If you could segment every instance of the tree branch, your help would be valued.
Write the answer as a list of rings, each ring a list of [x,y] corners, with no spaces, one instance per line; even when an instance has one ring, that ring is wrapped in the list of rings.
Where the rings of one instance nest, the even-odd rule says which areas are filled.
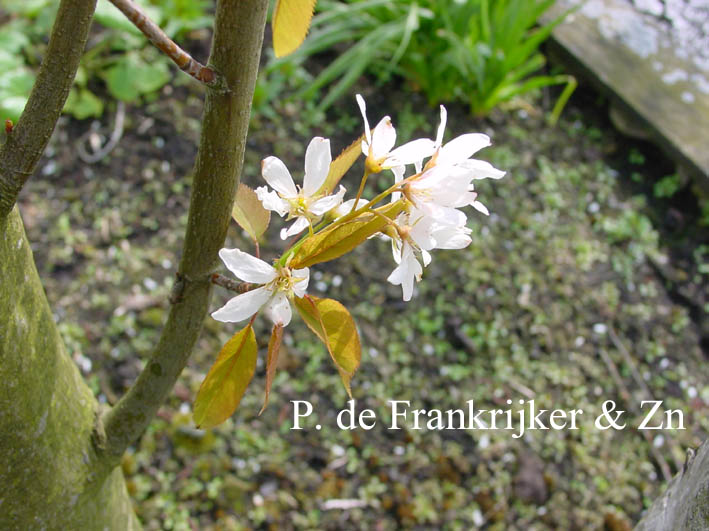
[[[210,278],[211,282],[216,285],[223,287],[231,291],[241,294],[245,293],[255,288],[257,286],[252,284],[231,279],[215,272]]]
[[[5,218],[12,209],[23,186],[33,172],[49,140],[66,101],[84,50],[97,0],[61,0],[51,34],[48,46],[27,104],[18,122],[7,136],[7,140],[0,148],[0,219]]]
[[[196,163],[188,222],[178,276],[184,284],[181,295],[172,306],[160,339],[151,358],[133,386],[111,411],[104,415],[107,465],[116,465],[126,447],[137,439],[147,426],[170,391],[185,365],[200,332],[208,308],[212,285],[210,278],[218,263],[218,251],[223,246],[242,166],[251,105],[260,57],[268,0],[220,0],[217,5],[212,52],[209,64],[224,76],[229,91],[207,90],[201,140]]]
[[[199,63],[167,36],[158,25],[154,23],[140,7],[131,0],[110,0],[112,4],[120,10],[154,45],[164,53],[184,72],[201,82],[214,87],[219,84],[218,76],[215,71]]]

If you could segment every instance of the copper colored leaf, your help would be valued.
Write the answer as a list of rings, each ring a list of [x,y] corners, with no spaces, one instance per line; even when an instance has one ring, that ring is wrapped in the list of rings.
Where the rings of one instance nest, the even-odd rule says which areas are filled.
[[[326,194],[331,194],[344,175],[352,166],[362,152],[361,148],[361,144],[364,139],[364,134],[341,152],[331,163],[327,177],[325,182],[319,191]]]
[[[361,359],[361,345],[354,321],[347,309],[338,301],[331,299],[322,299],[308,295],[304,297],[294,299],[297,310],[307,325],[319,338],[326,346],[339,372],[346,390],[351,398],[350,380],[359,366]]]
[[[291,267],[296,268],[308,267],[315,264],[335,259],[347,253],[359,245],[371,236],[384,229],[387,224],[386,220],[381,216],[370,213],[364,213],[350,221],[325,230],[308,238],[299,248],[291,262]],[[376,209],[380,214],[391,219],[400,213],[403,207],[401,201]]]
[[[282,57],[291,53],[297,49],[303,42],[309,29],[316,0],[277,0],[272,20],[273,40],[274,50],[276,57]]]
[[[279,324],[273,326],[271,337],[269,341],[268,350],[266,369],[266,379],[264,403],[259,413],[259,415],[264,411],[268,403],[271,387],[276,371],[278,361],[278,357],[282,339],[283,331],[283,324]]]
[[[253,376],[255,370],[257,354],[257,346],[255,336],[251,324],[233,336],[222,348],[215,363],[210,369],[198,392],[194,406],[194,420],[198,428],[211,428],[221,423],[231,416],[238,406],[247,387]]]
[[[263,207],[254,190],[243,184],[240,183],[232,211],[232,217],[256,242],[261,237],[268,227],[270,220],[270,212]]]

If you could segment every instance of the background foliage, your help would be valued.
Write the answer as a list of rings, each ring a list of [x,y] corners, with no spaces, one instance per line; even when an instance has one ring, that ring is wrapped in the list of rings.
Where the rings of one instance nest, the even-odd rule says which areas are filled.
[[[156,50],[125,16],[106,0],[99,0],[95,16],[94,35],[90,40],[64,111],[79,119],[101,116],[104,110],[103,85],[112,97],[123,102],[138,102],[145,97],[150,97],[173,78],[169,59]],[[0,24],[4,17],[6,22],[0,26],[0,115],[16,121],[23,108],[34,80],[34,69],[39,64],[57,7],[57,3],[50,0],[33,0],[26,2],[15,0],[3,0],[0,4]],[[138,2],[145,11],[173,39],[184,40],[190,33],[211,26],[211,3],[206,0],[143,0]]]
[[[284,62],[297,63],[314,54],[335,50],[342,51],[297,96],[310,98],[320,89],[328,87],[327,93],[319,104],[319,109],[326,109],[345,94],[363,72],[383,83],[394,75],[403,77],[413,89],[422,91],[431,105],[445,102],[458,101],[468,104],[472,114],[484,115],[500,104],[528,92],[554,84],[566,84],[554,113],[556,118],[576,85],[572,77],[561,75],[547,75],[539,72],[546,62],[538,49],[563,17],[540,27],[535,27],[539,17],[553,4],[555,0],[485,0],[457,1],[405,0],[394,2],[383,0],[351,0],[347,2],[321,0],[318,4],[319,14],[314,18],[311,33],[304,46],[291,58],[272,63],[266,71],[276,70]]]

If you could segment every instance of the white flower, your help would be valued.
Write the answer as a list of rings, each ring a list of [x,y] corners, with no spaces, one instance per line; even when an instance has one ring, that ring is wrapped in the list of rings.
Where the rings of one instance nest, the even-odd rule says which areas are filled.
[[[466,220],[465,214],[456,210],[460,217],[456,217],[452,223],[445,223],[425,211],[414,207],[400,214],[396,220],[397,230],[392,235],[392,253],[397,266],[387,279],[390,283],[402,286],[404,301],[410,301],[413,293],[414,281],[420,281],[423,269],[431,263],[431,251],[435,249],[462,249],[472,242],[469,235],[471,230],[465,226]]]
[[[337,194],[324,197],[317,193],[325,182],[332,159],[329,140],[319,137],[314,137],[307,148],[305,158],[305,172],[302,189],[298,189],[284,163],[276,157],[268,157],[262,161],[262,175],[267,182],[275,191],[269,191],[267,187],[258,187],[256,193],[265,208],[276,212],[281,216],[288,214],[288,219],[297,218],[289,228],[281,230],[280,237],[284,239],[299,233],[308,227],[312,222],[341,203],[346,190],[341,185]]]
[[[233,274],[243,281],[262,285],[257,288],[236,296],[230,300],[221,308],[210,314],[214,319],[224,322],[238,322],[250,318],[262,308],[274,323],[285,326],[290,323],[292,313],[289,300],[294,296],[301,297],[305,295],[309,280],[309,268],[299,269],[292,269],[285,267],[277,269],[261,260],[237,249],[221,249],[218,254],[226,266]]]
[[[474,203],[477,196],[475,192],[471,191],[471,182],[467,173],[454,167],[435,166],[425,171],[420,177],[413,180],[406,185],[406,195],[418,208],[444,225],[460,225],[465,223],[465,215],[456,209]]]
[[[362,96],[357,94],[356,99],[361,111],[365,127],[365,139],[362,143],[362,152],[366,156],[365,167],[371,173],[378,173],[384,169],[390,169],[397,166],[419,162],[424,158],[432,155],[435,149],[435,143],[429,139],[417,139],[392,150],[396,141],[396,132],[389,116],[385,116],[371,131],[367,118],[365,101]]]
[[[447,118],[446,107],[440,106],[441,122],[438,129],[435,144],[435,151],[424,167],[424,173],[408,185],[408,196],[417,206],[443,223],[456,226],[455,218],[461,216],[460,212],[454,210],[468,205],[485,214],[489,214],[488,210],[477,198],[477,194],[474,190],[473,180],[487,178],[499,179],[504,176],[505,172],[498,170],[487,162],[470,158],[479,150],[490,145],[490,139],[486,134],[474,133],[461,135],[443,145],[442,141]]]
[[[497,169],[487,162],[471,158],[477,151],[491,145],[490,137],[481,133],[470,133],[459,136],[443,145],[442,141],[447,119],[447,111],[442,104],[440,110],[440,122],[435,143],[436,148],[431,160],[427,163],[426,168],[436,165],[447,166],[454,166],[468,171],[471,180],[489,178],[498,179],[503,177],[506,172]]]
[[[403,293],[403,300],[408,301],[412,299],[414,280],[420,281],[422,273],[422,267],[415,255],[413,247],[405,241],[402,246],[398,257],[396,256],[398,265],[389,276],[387,280],[394,285],[401,285]]]
[[[392,240],[392,250],[394,259],[398,265],[390,275],[387,280],[393,284],[402,286],[404,302],[410,300],[413,292],[414,280],[419,281],[424,267],[428,266],[431,261],[430,251],[434,249],[461,249],[472,243],[469,235],[471,231],[465,226],[466,218],[461,212],[462,218],[457,219],[455,224],[446,224],[413,207],[410,211],[400,214],[396,221],[398,229]],[[421,264],[418,258],[419,254],[421,258]]]

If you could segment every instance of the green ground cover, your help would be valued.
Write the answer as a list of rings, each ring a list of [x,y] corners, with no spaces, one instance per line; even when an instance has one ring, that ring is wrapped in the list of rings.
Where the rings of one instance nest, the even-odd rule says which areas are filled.
[[[487,529],[626,529],[663,489],[663,465],[673,473],[683,464],[685,448],[699,444],[708,435],[709,374],[701,344],[704,315],[671,295],[660,272],[675,256],[644,197],[629,192],[630,173],[652,173],[653,154],[645,165],[637,161],[637,149],[612,132],[589,106],[580,109],[572,103],[556,128],[548,128],[534,106],[472,122],[463,107],[449,107],[449,138],[467,131],[490,133],[495,144],[479,155],[509,173],[502,181],[480,183],[481,198],[493,213],[490,217],[469,213],[473,242],[465,251],[437,251],[411,303],[402,303],[400,288],[384,282],[393,267],[388,243],[374,239],[344,259],[314,268],[310,292],[339,299],[352,310],[363,340],[363,364],[351,383],[358,407],[375,409],[381,421],[373,430],[341,431],[334,420],[348,399],[325,350],[296,317],[288,328],[268,409],[257,417],[263,397],[264,359],[235,417],[210,432],[194,430],[190,403],[219,348],[237,328],[208,319],[199,346],[170,399],[123,465],[145,529],[397,529],[402,528]],[[98,395],[110,403],[132,383],[158,337],[178,259],[178,242],[186,220],[190,169],[199,127],[200,95],[192,85],[165,89],[153,103],[128,108],[125,133],[119,146],[100,162],[89,166],[77,159],[76,143],[92,124],[63,119],[42,166],[21,197],[21,209],[46,288],[67,345]],[[519,440],[502,430],[388,430],[388,399],[410,400],[415,408],[459,408],[472,398],[479,409],[505,407],[505,400],[533,399],[539,407],[588,410],[577,431],[529,431]],[[304,149],[312,135],[331,137],[335,152],[360,134],[359,114],[352,97],[312,126],[307,104],[286,103],[253,118],[244,182],[260,186],[260,159],[273,153],[293,169],[302,167]],[[666,407],[683,410],[686,430],[652,431],[647,439],[638,430],[599,431],[591,424],[605,399],[615,400],[637,426],[639,401],[662,398]],[[438,114],[414,94],[363,87],[372,120],[391,113],[401,137],[433,135]],[[312,401],[323,429],[292,430],[292,400]],[[689,246],[695,262],[688,281],[700,286],[706,283],[705,248],[695,239]],[[248,240],[234,224],[226,244],[250,250]],[[280,242],[276,229],[262,247],[270,259]],[[357,500],[355,509],[331,509],[332,500]],[[96,134],[109,134],[112,116],[106,113]],[[214,309],[231,295],[217,287]],[[369,196],[389,179],[369,183]]]

